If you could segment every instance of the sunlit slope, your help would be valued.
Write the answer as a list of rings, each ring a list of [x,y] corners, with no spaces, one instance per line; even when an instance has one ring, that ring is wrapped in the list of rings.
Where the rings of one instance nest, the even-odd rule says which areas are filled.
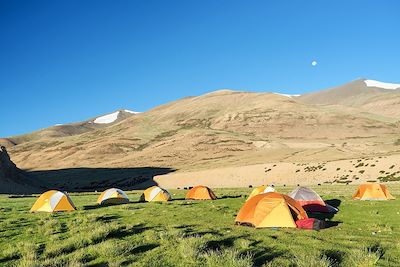
[[[326,105],[338,105],[356,108],[362,111],[383,116],[392,117],[390,118],[400,119],[400,85],[386,83],[370,80],[361,79],[343,85],[326,90],[319,91],[314,93],[306,94],[296,98],[298,101],[309,104]]]
[[[8,147],[26,142],[44,140],[52,138],[57,138],[69,136],[78,135],[84,133],[111,126],[122,121],[127,118],[132,116],[136,113],[128,110],[119,110],[112,113],[104,115],[81,122],[65,124],[61,124],[53,126],[30,133],[12,137],[8,138],[4,138],[0,139],[0,144],[3,144]]]
[[[196,97],[188,97],[156,108],[147,112],[135,115],[108,127],[68,137],[50,138],[27,142],[14,146],[10,151],[16,163],[23,168],[42,169],[85,167],[136,167],[145,166],[168,167],[183,169],[195,168],[199,169],[225,165],[235,165],[259,163],[266,161],[283,160],[292,155],[304,150],[308,151],[310,160],[319,156],[324,159],[354,157],[359,153],[359,145],[374,153],[377,144],[389,152],[393,147],[393,140],[400,127],[396,124],[367,118],[357,113],[301,103],[292,98],[271,93],[254,93],[223,90]],[[364,145],[371,142],[371,146]],[[345,141],[346,147],[342,147]]]

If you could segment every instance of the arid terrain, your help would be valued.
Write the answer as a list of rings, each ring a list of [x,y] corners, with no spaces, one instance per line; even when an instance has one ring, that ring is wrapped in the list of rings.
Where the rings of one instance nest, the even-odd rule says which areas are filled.
[[[355,183],[370,181],[396,181],[400,179],[400,89],[388,88],[388,84],[365,80],[357,80],[345,85],[300,96],[289,96],[276,93],[257,93],[222,90],[195,97],[189,97],[172,102],[142,113],[127,113],[110,123],[96,124],[94,119],[81,123],[53,127],[30,134],[0,139],[1,143],[7,147],[12,159],[18,167],[43,180],[49,187],[61,187],[70,190],[85,190],[101,188],[112,185],[130,188],[142,187],[155,182],[168,188],[179,188],[201,183],[216,187],[248,186],[267,183],[280,184]]]

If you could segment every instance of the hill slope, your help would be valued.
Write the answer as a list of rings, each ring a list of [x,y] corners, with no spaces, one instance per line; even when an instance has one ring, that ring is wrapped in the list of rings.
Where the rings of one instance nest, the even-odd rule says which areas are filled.
[[[21,168],[28,169],[52,185],[70,190],[97,188],[102,184],[119,185],[132,187],[135,183],[144,183],[157,174],[164,174],[177,170],[173,177],[184,171],[199,171],[220,168],[245,166],[275,162],[273,165],[283,162],[318,162],[387,155],[399,153],[397,145],[400,124],[367,116],[357,108],[345,109],[337,105],[317,105],[299,102],[296,97],[290,97],[273,93],[253,93],[222,90],[200,96],[181,99],[155,108],[147,112],[135,115],[107,127],[103,127],[79,134],[57,137],[35,139],[13,146],[10,150],[14,160]],[[300,174],[290,168],[288,175]],[[331,177],[319,177],[323,180],[332,180]],[[224,179],[226,184],[230,179]],[[120,172],[121,180],[117,177]],[[365,176],[371,174],[366,171]]]
[[[400,125],[370,119],[350,113],[299,103],[291,98],[270,93],[253,93],[229,91],[219,91],[202,96],[186,98],[158,107],[152,110],[129,118],[112,126],[69,137],[46,139],[23,143],[11,149],[18,163],[27,168],[39,169],[44,168],[64,168],[80,166],[104,167],[159,166],[165,167],[182,168],[212,164],[216,161],[230,161],[234,158],[255,157],[278,159],[287,154],[308,147],[297,143],[311,143],[311,149],[338,150],[330,144],[344,140],[357,140],[361,138],[376,138],[397,133]]]
[[[326,105],[339,105],[356,108],[362,111],[368,112],[370,113],[393,118],[400,119],[400,84],[393,84],[378,82],[380,81],[360,79],[341,86],[335,87],[327,90],[319,91],[315,93],[306,94],[296,98],[298,101],[309,104]]]
[[[119,110],[112,113],[104,115],[81,122],[59,125],[57,125],[31,133],[12,137],[8,138],[4,138],[0,139],[0,143],[8,147],[26,142],[42,140],[52,138],[57,138],[76,135],[92,131],[110,126],[120,122],[127,118],[137,114],[137,112],[126,110]]]

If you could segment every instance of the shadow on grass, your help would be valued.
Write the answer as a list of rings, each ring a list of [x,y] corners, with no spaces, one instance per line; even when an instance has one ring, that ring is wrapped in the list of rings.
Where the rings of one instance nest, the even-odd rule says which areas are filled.
[[[102,205],[98,204],[88,205],[83,206],[83,210],[90,210],[104,208],[112,206],[118,206],[127,205],[133,203],[138,203],[136,202],[129,202],[127,203],[122,203],[106,204],[100,204]]]
[[[105,214],[107,215],[103,215],[96,218],[96,221],[100,222],[104,222],[107,223],[118,219],[122,217],[114,214],[110,215]]]
[[[130,250],[129,251],[130,254],[139,254],[144,253],[148,251],[152,250],[160,246],[159,245],[159,244],[152,243],[150,244],[146,244],[138,246]],[[121,266],[130,266],[134,261],[134,259],[129,259],[122,262]],[[109,266],[108,264],[107,266]]]
[[[241,237],[229,237],[224,239],[208,241],[205,246],[206,249],[209,250],[216,250],[220,251],[220,250],[234,246],[234,241]]]
[[[149,244],[141,245],[132,249],[130,252],[134,254],[137,254],[146,252],[158,247],[159,247],[159,244],[155,244],[156,243],[152,244]]]
[[[149,227],[144,224],[137,224],[139,225],[135,225],[128,228],[123,227],[125,228],[118,229],[118,231],[116,231],[109,235],[109,238],[116,238],[118,239],[142,233],[145,231],[155,228],[153,227]]]
[[[173,227],[176,229],[180,229],[185,236],[196,236],[200,237],[206,235],[206,234],[210,234],[218,236],[224,236],[220,232],[213,230],[197,231],[193,229],[194,227],[195,229],[196,225],[181,225]]]
[[[321,256],[325,256],[329,261],[332,265],[333,266],[341,266],[342,263],[344,259],[345,255],[345,253],[341,251],[333,250],[325,250],[327,251],[322,251]]]
[[[264,264],[271,261],[275,258],[283,256],[288,254],[288,251],[278,250],[272,248],[266,247],[264,247],[260,245],[261,241],[255,241],[255,240],[249,245],[250,249],[247,250],[243,253],[249,253],[253,255],[253,266],[259,267],[264,266]]]
[[[174,198],[169,201],[182,201],[187,199],[184,198]]]
[[[175,169],[158,167],[139,167],[137,168],[72,168],[52,170],[28,171],[26,172],[30,175],[36,177],[42,181],[47,188],[58,189],[68,191],[73,191],[80,192],[97,190],[101,191],[113,187],[118,187],[125,190],[144,189],[158,184],[153,180],[154,176],[166,174],[176,171]]]
[[[0,258],[0,264],[6,263],[10,261],[14,261],[19,259],[20,257],[19,255],[15,254],[7,256],[6,257]],[[8,265],[11,266],[15,266],[13,265]]]
[[[341,204],[341,200],[337,199],[329,199],[331,200],[326,200],[325,203],[333,207],[338,208],[339,208],[339,207]]]
[[[243,196],[241,195],[236,195],[232,196],[228,195],[227,196],[223,196],[216,199],[218,200],[219,199],[229,199],[240,198]]]

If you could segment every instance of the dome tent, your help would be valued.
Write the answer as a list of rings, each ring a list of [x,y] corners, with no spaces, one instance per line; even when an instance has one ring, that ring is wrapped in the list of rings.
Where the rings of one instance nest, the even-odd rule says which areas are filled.
[[[152,201],[159,202],[167,201],[171,200],[171,196],[169,192],[166,190],[160,187],[156,186],[152,186],[152,187],[146,189],[143,193],[140,198],[140,201],[154,202]]]
[[[111,188],[106,190],[101,193],[97,200],[97,204],[101,205],[116,204],[120,204],[129,203],[129,199],[127,195],[123,190],[115,188]]]
[[[299,220],[307,219],[308,217],[304,209],[293,199],[286,195],[273,192],[260,194],[253,197],[246,202],[245,203],[240,210],[236,218],[235,223],[241,225],[249,225],[256,228],[279,227],[297,228],[296,221]]]
[[[213,200],[217,199],[217,198],[213,191],[209,188],[205,186],[200,185],[194,187],[188,191],[185,198],[189,200],[189,199],[196,200]]]
[[[325,203],[323,199],[313,190],[309,188],[305,187],[298,187],[295,189],[290,193],[288,195],[299,203],[303,208],[305,210],[309,212],[334,213],[338,212],[338,209]]]
[[[76,210],[75,206],[70,198],[67,193],[55,190],[50,190],[40,195],[40,196],[36,201],[32,207],[30,211],[31,212],[55,212],[68,211],[72,211]]]
[[[247,200],[248,200],[253,197],[259,194],[267,193],[271,192],[275,192],[275,188],[271,186],[267,186],[261,185],[263,186],[259,186],[254,189],[253,190],[249,196]]]
[[[385,185],[376,183],[368,183],[364,184],[361,184],[358,189],[356,193],[353,195],[353,199],[360,200],[391,200],[396,199],[390,193]]]

